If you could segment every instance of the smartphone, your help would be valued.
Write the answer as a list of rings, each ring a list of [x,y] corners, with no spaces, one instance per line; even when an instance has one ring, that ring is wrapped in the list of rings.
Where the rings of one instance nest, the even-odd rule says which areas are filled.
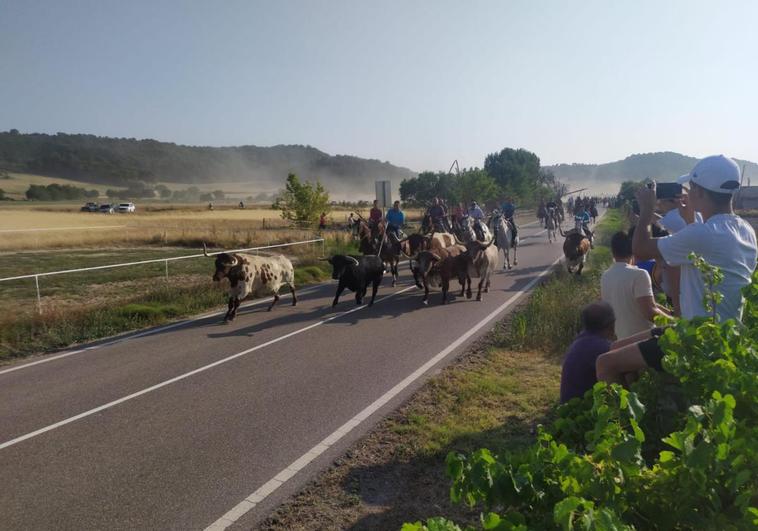
[[[658,183],[656,189],[656,199],[674,199],[682,194],[682,185],[678,183]]]

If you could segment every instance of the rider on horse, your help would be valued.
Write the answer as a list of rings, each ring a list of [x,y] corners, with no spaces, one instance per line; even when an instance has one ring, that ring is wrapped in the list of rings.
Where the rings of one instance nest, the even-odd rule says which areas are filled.
[[[445,209],[441,204],[439,198],[435,197],[432,206],[429,208],[427,213],[430,217],[433,230],[437,232],[448,232],[446,224],[446,213]]]
[[[514,218],[515,214],[516,206],[513,201],[509,196],[502,205],[501,209],[504,218],[511,224],[512,230],[512,239],[515,243],[518,233],[518,228],[515,222]]]
[[[386,216],[387,228],[387,232],[395,236],[399,241],[402,237],[402,233],[401,229],[405,222],[405,215],[400,209],[400,201],[395,201],[392,208],[388,210]]]
[[[467,212],[468,216],[474,221],[474,229],[478,239],[484,240],[484,233],[481,223],[485,216],[483,211],[476,201],[472,201],[470,206]]]
[[[589,228],[590,216],[583,204],[582,204],[579,211],[575,216],[575,220],[578,230],[580,226],[589,240],[592,248],[594,248],[593,241],[593,232]]]

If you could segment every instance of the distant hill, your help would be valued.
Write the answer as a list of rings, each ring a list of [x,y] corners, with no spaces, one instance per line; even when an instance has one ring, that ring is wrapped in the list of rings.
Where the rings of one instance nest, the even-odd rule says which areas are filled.
[[[396,187],[401,180],[416,175],[411,170],[376,160],[344,155],[330,155],[310,146],[297,145],[221,147],[186,146],[146,139],[100,137],[92,135],[66,134],[22,134],[12,130],[0,134],[0,169],[78,180],[90,183],[117,186],[127,186],[134,181],[198,184],[217,182],[245,182],[265,190],[278,188],[282,185],[288,173],[293,172],[308,180],[319,180],[329,188],[345,192],[359,190],[373,194],[375,180],[392,180]]]
[[[659,181],[671,181],[690,171],[699,159],[672,152],[660,152],[656,153],[635,154],[619,161],[602,164],[561,164],[545,167],[553,172],[560,181],[572,186],[585,186],[606,188],[615,187],[623,181],[632,180],[638,181],[648,178],[652,178]],[[736,160],[741,165],[746,164],[745,175],[746,180],[751,177],[758,184],[758,164],[748,161]]]

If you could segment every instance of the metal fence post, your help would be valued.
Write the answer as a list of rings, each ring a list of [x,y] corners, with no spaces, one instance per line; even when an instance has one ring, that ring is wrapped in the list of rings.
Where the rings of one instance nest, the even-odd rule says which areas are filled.
[[[165,260],[165,277],[167,284],[168,282],[168,260]]]
[[[326,257],[325,246],[325,238],[322,238],[322,242],[321,240],[322,246],[322,257]]]
[[[41,301],[41,297],[39,285],[39,276],[35,274],[35,282],[37,298],[38,312],[41,316],[42,312]]]

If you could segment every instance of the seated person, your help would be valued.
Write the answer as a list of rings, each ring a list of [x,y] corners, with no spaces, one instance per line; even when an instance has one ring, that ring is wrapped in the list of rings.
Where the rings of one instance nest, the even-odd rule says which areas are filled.
[[[432,205],[427,212],[431,219],[431,223],[434,231],[441,232],[447,232],[446,217],[446,212],[444,208],[441,204],[440,199],[435,197]]]
[[[601,276],[601,298],[613,308],[616,317],[615,332],[617,338],[624,338],[653,328],[653,318],[657,315],[671,317],[668,313],[656,304],[654,297],[650,276],[643,270],[633,265],[632,241],[628,234],[622,231],[613,235],[611,239],[611,250],[614,262]]]
[[[595,367],[596,359],[610,349],[614,333],[615,316],[612,307],[606,302],[597,302],[588,305],[582,309],[581,316],[582,330],[571,345],[568,350],[563,363],[560,388],[560,402],[564,403],[576,397],[582,397],[597,381]]]
[[[509,221],[512,227],[512,239],[515,243],[518,232],[518,228],[515,222],[515,212],[517,207],[514,203],[512,198],[508,197],[501,206],[501,211],[506,220]]]
[[[684,319],[710,316],[704,305],[705,284],[700,272],[691,262],[689,256],[691,252],[702,257],[710,264],[720,268],[725,279],[714,288],[722,294],[722,299],[715,309],[717,319],[723,321],[729,319],[740,320],[744,303],[741,290],[750,283],[758,255],[755,232],[752,226],[734,213],[732,205],[732,195],[739,189],[740,169],[734,161],[722,155],[703,158],[686,177],[686,181],[680,178],[681,185],[689,183],[689,191],[683,199],[682,216],[688,224],[675,234],[661,238],[654,238],[651,233],[656,197],[655,184],[650,188],[644,187],[638,191],[637,198],[640,208],[639,223],[633,239],[633,252],[638,258],[664,260],[667,264],[680,267],[680,298],[681,314]],[[657,342],[662,330],[654,329],[620,341],[612,350],[598,358],[596,365],[597,379],[611,383],[623,383],[626,373],[633,373],[648,367],[662,370],[663,353]],[[695,211],[702,213],[704,223],[695,223]]]

